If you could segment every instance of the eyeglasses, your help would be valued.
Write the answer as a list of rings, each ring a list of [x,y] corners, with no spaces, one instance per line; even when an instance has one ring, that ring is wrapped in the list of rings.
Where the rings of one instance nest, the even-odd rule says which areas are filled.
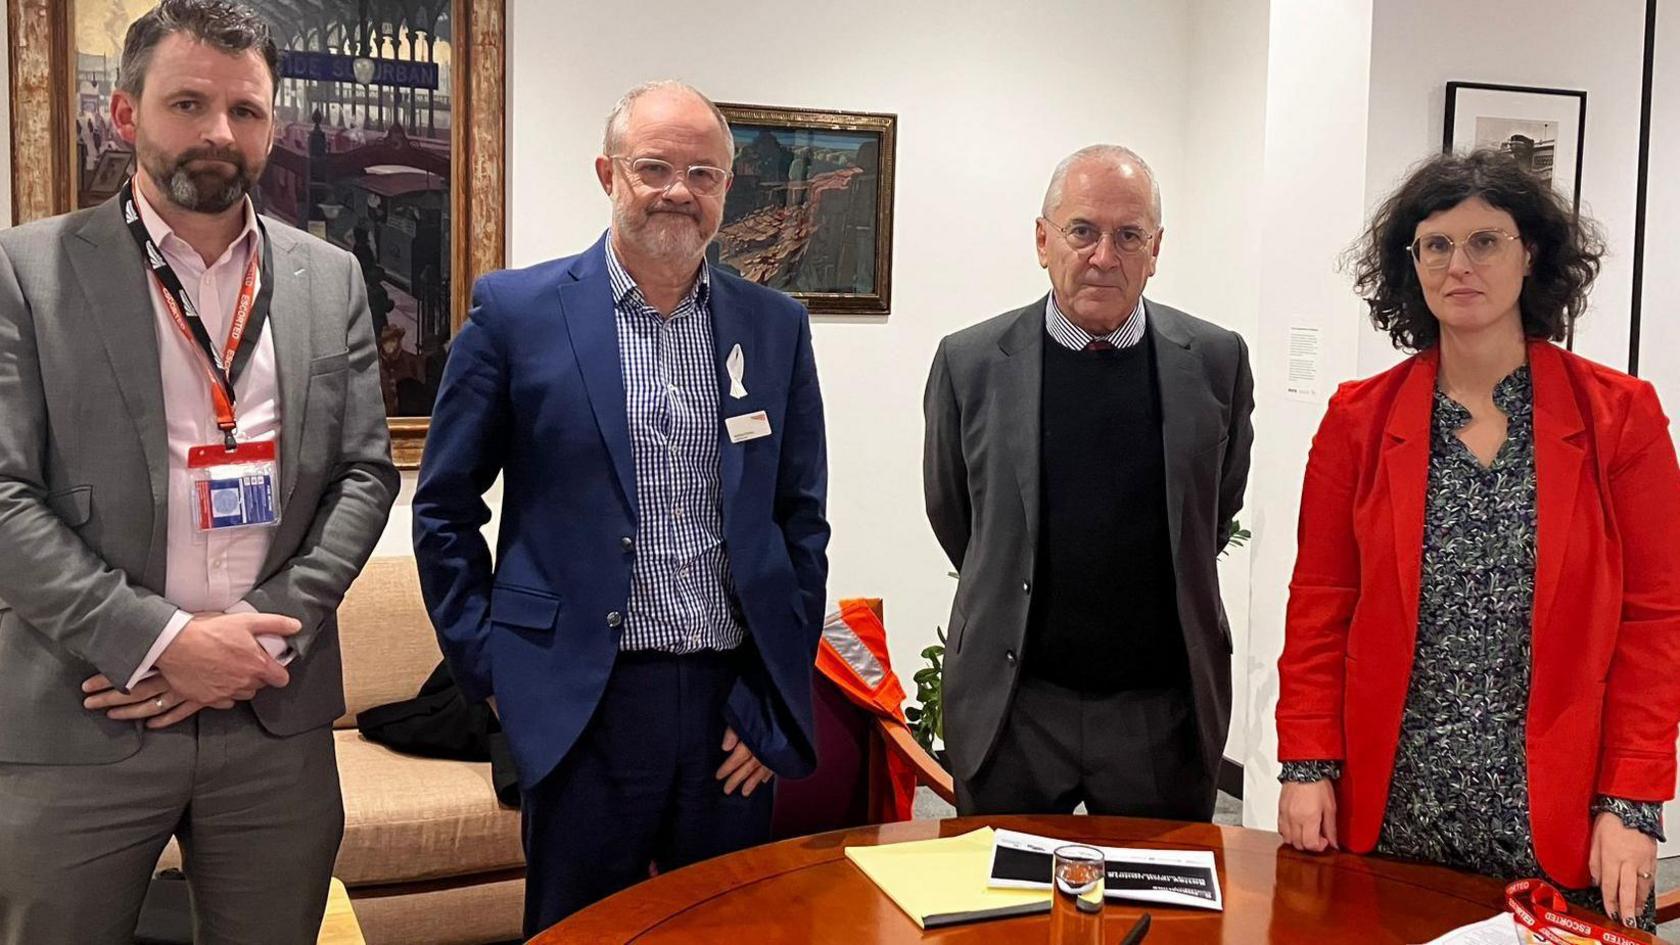
[[[1099,244],[1105,231],[1098,227],[1077,219],[1064,227],[1040,216],[1042,221],[1060,233],[1070,248],[1078,252],[1092,249]],[[1133,226],[1125,226],[1109,232],[1112,245],[1120,254],[1137,255],[1147,251],[1153,239],[1160,231],[1149,231]]]
[[[1456,248],[1462,246],[1467,260],[1473,265],[1480,266],[1492,263],[1500,257],[1510,242],[1520,238],[1499,229],[1491,228],[1473,232],[1460,244],[1444,234],[1430,234],[1418,238],[1409,247],[1411,254],[1418,265],[1430,270],[1440,270],[1449,267]]]
[[[612,160],[624,164],[633,178],[643,186],[658,191],[665,191],[680,180],[691,193],[697,196],[714,196],[722,192],[732,175],[730,171],[718,167],[698,164],[689,166],[679,177],[676,167],[667,161],[648,157],[632,159],[622,156],[613,156]]]

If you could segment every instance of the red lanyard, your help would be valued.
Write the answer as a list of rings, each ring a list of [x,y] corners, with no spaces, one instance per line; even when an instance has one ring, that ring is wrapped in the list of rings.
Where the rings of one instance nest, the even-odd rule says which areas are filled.
[[[223,433],[226,449],[233,450],[236,446],[235,432],[237,428],[235,384],[239,373],[251,355],[266,317],[266,303],[271,287],[265,283],[259,299],[258,282],[268,251],[266,238],[262,242],[262,258],[253,253],[247,265],[225,345],[219,351],[212,341],[179,278],[154,244],[140,219],[130,179],[120,193],[121,204],[132,235],[140,246],[167,310],[178,329],[202,354],[201,364],[206,372],[218,429]]]
[[[1568,914],[1568,904],[1556,888],[1540,880],[1526,879],[1509,884],[1506,889],[1507,906],[1521,925],[1542,941],[1554,945],[1582,945],[1586,943],[1601,943],[1605,945],[1645,945],[1642,941],[1578,916]]]
[[[211,349],[214,360],[200,359],[208,377],[217,426],[230,441],[237,426],[234,394],[226,366],[231,365],[245,334],[250,312],[255,299],[259,264],[254,253],[247,266],[224,350],[218,355]],[[156,278],[167,309],[176,325],[189,341],[203,349],[203,345],[178,301],[160,278]]]

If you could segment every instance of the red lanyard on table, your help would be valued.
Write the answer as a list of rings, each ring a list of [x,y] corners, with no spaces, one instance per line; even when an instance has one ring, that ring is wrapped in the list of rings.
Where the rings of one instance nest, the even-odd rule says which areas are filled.
[[[1517,922],[1542,941],[1554,945],[1578,945],[1583,942],[1595,942],[1604,945],[1643,945],[1642,941],[1578,916],[1568,914],[1568,903],[1555,887],[1535,878],[1512,882],[1506,889],[1507,906],[1514,915]]]
[[[226,343],[222,349],[217,349],[177,275],[154,243],[140,218],[131,178],[120,191],[121,206],[130,231],[139,246],[157,283],[166,308],[178,329],[204,356],[201,361],[207,375],[218,429],[223,433],[225,449],[232,451],[238,446],[234,433],[237,428],[235,383],[255,348],[266,318],[271,288],[270,280],[259,278],[262,271],[268,268],[268,244],[264,233],[261,257],[253,253],[246,267]]]

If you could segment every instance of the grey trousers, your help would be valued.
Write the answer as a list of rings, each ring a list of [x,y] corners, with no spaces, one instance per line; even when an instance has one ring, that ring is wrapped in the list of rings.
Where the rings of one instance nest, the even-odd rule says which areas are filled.
[[[1069,814],[1082,802],[1090,814],[1202,821],[1212,820],[1218,783],[1200,759],[1192,698],[1185,689],[1156,689],[1092,695],[1041,680],[1022,677],[992,755],[972,779],[956,781],[957,810],[961,816],[1012,813]]]
[[[166,730],[146,733],[140,752],[115,764],[62,766],[0,763],[0,945],[129,945],[154,865],[172,834],[180,839],[194,912],[196,945],[306,945],[317,940],[344,819],[331,730],[326,727],[283,739],[265,733],[245,703],[227,711],[207,710]]]

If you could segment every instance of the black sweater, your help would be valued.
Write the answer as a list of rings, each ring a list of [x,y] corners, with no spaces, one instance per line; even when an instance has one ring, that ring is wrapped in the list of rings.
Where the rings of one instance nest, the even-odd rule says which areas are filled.
[[[1074,689],[1099,693],[1187,684],[1187,658],[1178,616],[1167,512],[1160,406],[1152,339],[1126,348],[1101,351],[1070,351],[1045,334],[1042,386],[1040,532],[1023,667],[1028,674]]]

